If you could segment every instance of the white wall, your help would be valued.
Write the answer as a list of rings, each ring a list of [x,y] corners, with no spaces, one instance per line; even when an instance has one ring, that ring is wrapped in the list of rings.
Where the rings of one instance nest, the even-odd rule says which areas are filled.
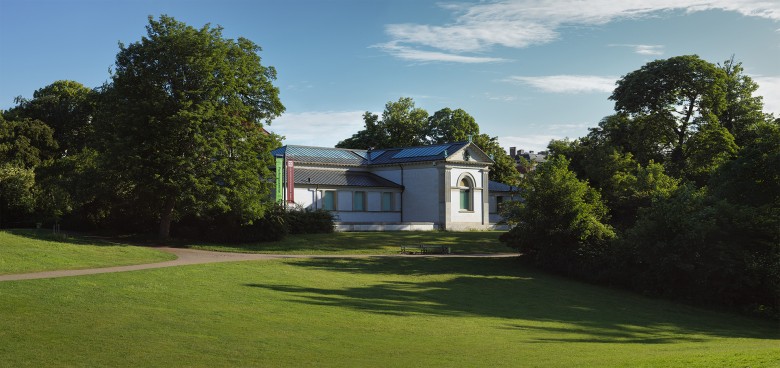
[[[428,166],[416,167],[413,166],[404,168],[403,181],[405,188],[403,195],[403,222],[442,222],[438,217],[439,213],[439,189],[441,185],[440,181],[438,168],[433,166]]]

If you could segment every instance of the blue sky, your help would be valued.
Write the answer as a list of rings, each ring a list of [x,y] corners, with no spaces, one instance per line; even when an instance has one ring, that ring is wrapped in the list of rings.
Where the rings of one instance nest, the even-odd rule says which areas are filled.
[[[715,64],[734,56],[760,85],[767,112],[780,113],[780,0],[532,0],[461,2],[409,0],[315,1],[220,1],[0,0],[0,109],[11,108],[15,96],[31,97],[35,90],[61,79],[71,79],[93,88],[108,80],[119,42],[130,44],[145,35],[146,16],[166,14],[198,28],[207,23],[223,26],[226,38],[246,37],[262,47],[263,64],[276,67],[281,99],[287,110],[269,129],[287,137],[286,144],[331,146],[362,128],[363,111],[381,112],[388,101],[408,96],[431,114],[444,107],[462,108],[476,118],[483,132],[498,137],[502,145],[534,150],[544,149],[551,138],[581,137],[614,109],[608,98],[617,79],[652,60],[694,53]]]

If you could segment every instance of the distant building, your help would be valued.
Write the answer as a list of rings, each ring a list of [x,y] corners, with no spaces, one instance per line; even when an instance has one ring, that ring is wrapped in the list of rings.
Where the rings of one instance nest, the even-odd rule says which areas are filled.
[[[509,156],[515,161],[517,165],[516,167],[519,172],[524,175],[530,171],[533,171],[536,165],[544,162],[547,160],[548,152],[546,151],[541,151],[536,153],[533,151],[529,151],[519,150],[515,147],[510,147],[509,152]],[[524,159],[531,164],[530,169],[520,164],[520,158]]]
[[[277,160],[277,200],[312,210],[324,209],[332,212],[336,219],[336,229],[342,231],[398,230],[453,230],[492,229],[500,219],[497,209],[501,203],[516,194],[516,188],[489,180],[489,170],[494,161],[470,141],[426,146],[370,150],[343,149],[289,145],[271,151]]]

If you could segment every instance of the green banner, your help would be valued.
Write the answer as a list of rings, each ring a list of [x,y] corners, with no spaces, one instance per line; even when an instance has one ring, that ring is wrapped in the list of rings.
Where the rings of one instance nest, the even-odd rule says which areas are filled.
[[[277,156],[275,165],[276,167],[276,186],[275,199],[277,203],[283,203],[284,199],[284,184],[283,180],[284,176],[284,159]]]

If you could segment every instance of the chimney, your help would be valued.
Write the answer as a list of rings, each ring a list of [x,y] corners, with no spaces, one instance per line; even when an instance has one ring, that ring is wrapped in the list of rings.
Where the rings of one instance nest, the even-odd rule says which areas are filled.
[[[516,147],[510,147],[510,151],[509,153],[510,157],[514,159],[516,156]]]
[[[534,154],[534,151],[531,150],[530,152],[529,150],[529,154]]]

